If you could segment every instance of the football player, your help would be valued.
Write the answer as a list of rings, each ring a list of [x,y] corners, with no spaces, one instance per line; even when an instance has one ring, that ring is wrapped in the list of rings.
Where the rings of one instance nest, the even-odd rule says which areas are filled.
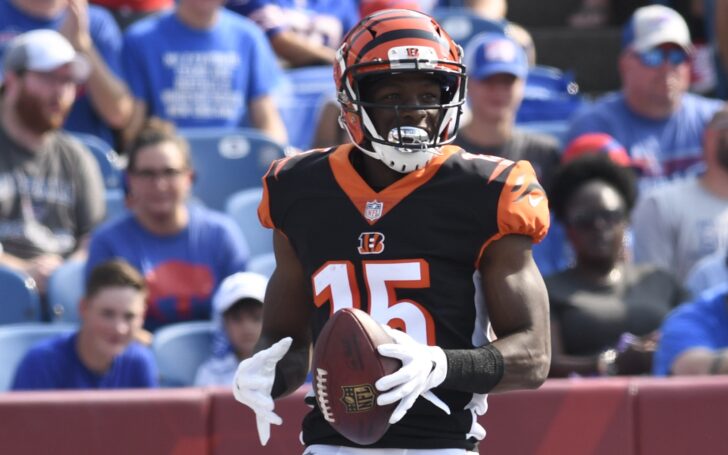
[[[485,393],[538,387],[546,378],[550,361],[548,300],[544,282],[532,258],[531,245],[545,237],[549,222],[547,201],[529,163],[471,154],[449,144],[456,132],[465,98],[465,69],[461,62],[462,50],[430,16],[409,10],[384,10],[367,17],[349,32],[338,52],[334,71],[341,108],[340,122],[353,143],[325,150],[314,150],[275,162],[263,180],[264,196],[258,212],[263,225],[274,230],[274,248],[277,265],[266,291],[262,334],[253,357],[239,364],[234,387],[235,398],[255,410],[261,443],[267,443],[271,424],[281,424],[281,419],[274,411],[274,399],[292,392],[302,385],[308,371],[312,343],[331,313],[346,307],[358,307],[386,326],[396,342],[379,346],[380,354],[402,360],[402,369],[377,381],[378,405],[397,403],[388,432],[370,448],[372,452],[423,454],[464,454],[474,452],[485,432],[476,419],[486,411]],[[307,454],[359,454],[363,449],[334,431],[315,406],[303,421],[303,437]],[[498,340],[487,337],[489,323]]]

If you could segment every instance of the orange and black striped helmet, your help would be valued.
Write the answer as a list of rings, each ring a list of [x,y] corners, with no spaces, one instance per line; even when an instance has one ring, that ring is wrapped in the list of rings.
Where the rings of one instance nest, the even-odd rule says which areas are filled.
[[[418,11],[399,9],[388,9],[379,11],[363,19],[347,33],[341,46],[338,50],[334,73],[338,98],[342,108],[341,122],[355,144],[361,144],[365,139],[371,142],[402,149],[409,147],[401,142],[393,143],[382,137],[376,132],[367,112],[366,107],[387,108],[392,106],[378,106],[361,99],[362,85],[373,76],[385,76],[389,74],[408,72],[422,72],[436,76],[441,83],[444,95],[438,105],[423,107],[427,109],[437,108],[441,112],[438,125],[427,146],[435,148],[451,141],[457,128],[465,99],[465,68],[462,62],[462,49],[432,17]]]

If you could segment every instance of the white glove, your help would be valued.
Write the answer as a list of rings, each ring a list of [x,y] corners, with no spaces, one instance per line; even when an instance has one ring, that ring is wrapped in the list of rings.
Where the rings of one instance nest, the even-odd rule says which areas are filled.
[[[377,405],[384,406],[401,400],[395,409],[389,420],[390,424],[398,422],[414,404],[417,398],[421,395],[429,401],[449,415],[450,411],[449,407],[430,390],[443,382],[447,373],[447,359],[442,349],[436,346],[430,346],[419,343],[402,331],[391,329],[388,325],[382,325],[395,342],[378,346],[378,351],[381,355],[398,359],[402,361],[402,367],[395,372],[379,379],[375,384],[376,388],[383,393],[378,396]]]
[[[271,393],[275,376],[275,368],[277,363],[288,351],[292,342],[292,337],[287,337],[280,340],[268,348],[258,352],[251,357],[242,361],[236,371],[233,383],[233,392],[236,400],[251,408],[255,412],[258,435],[262,446],[266,445],[270,436],[270,424],[281,425],[283,419],[274,412],[274,403]]]

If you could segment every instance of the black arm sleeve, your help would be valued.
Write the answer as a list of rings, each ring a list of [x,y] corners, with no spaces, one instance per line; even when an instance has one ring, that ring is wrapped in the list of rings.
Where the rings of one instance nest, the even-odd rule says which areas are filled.
[[[472,393],[489,393],[500,381],[504,372],[504,363],[502,355],[495,346],[489,344],[479,348],[462,350],[444,350],[448,364],[448,368],[446,378],[440,386],[449,389]]]

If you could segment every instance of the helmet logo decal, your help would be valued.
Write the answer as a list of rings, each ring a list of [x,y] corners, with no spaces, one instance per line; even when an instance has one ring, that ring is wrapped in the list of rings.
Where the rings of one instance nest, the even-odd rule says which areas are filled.
[[[362,232],[359,237],[359,241],[358,252],[363,255],[368,254],[379,254],[383,252],[384,248],[384,243],[385,235],[379,232]]]
[[[390,61],[390,68],[395,69],[432,69],[437,66],[438,56],[436,51],[432,47],[426,46],[413,46],[400,46],[392,47],[388,52],[388,57]]]
[[[374,221],[378,219],[382,216],[383,208],[384,204],[376,200],[366,202],[364,214],[365,218],[370,221]]]

